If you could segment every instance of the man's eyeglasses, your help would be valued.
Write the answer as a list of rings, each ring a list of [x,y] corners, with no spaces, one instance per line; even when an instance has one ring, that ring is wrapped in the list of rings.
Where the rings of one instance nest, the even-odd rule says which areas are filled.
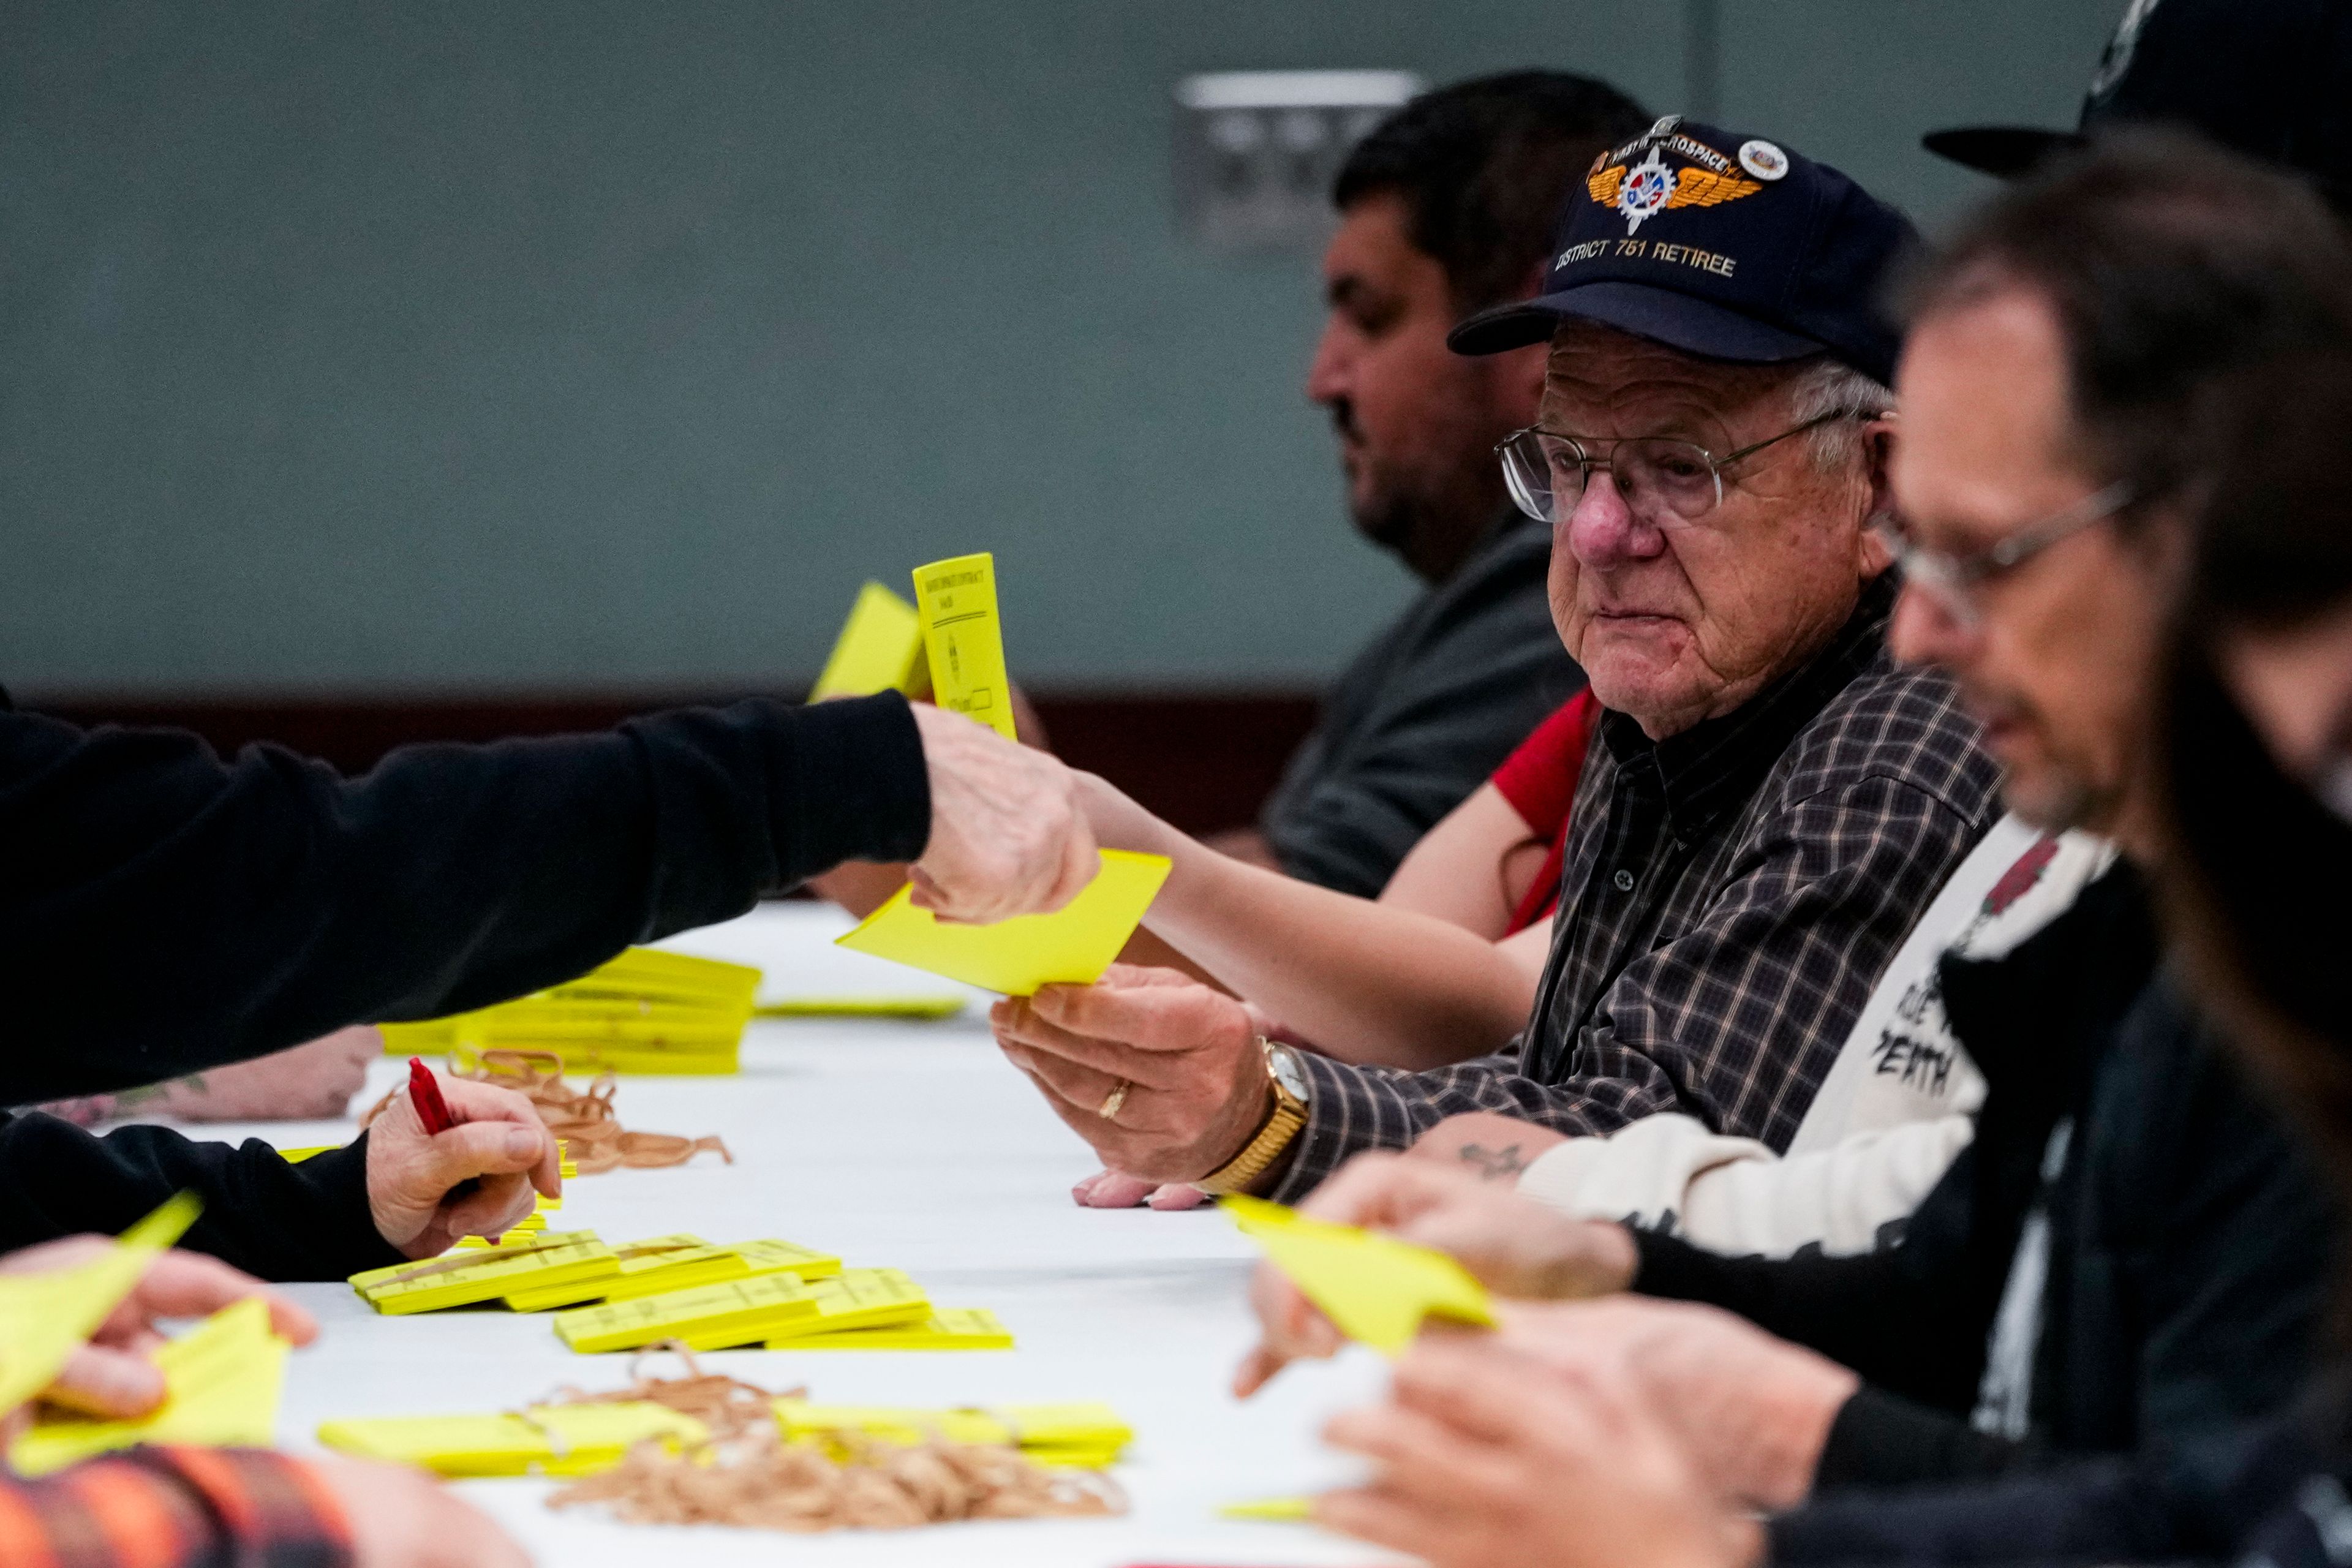
[[[1872,529],[1901,567],[1906,585],[1919,589],[1961,626],[1973,628],[1981,621],[1980,588],[1984,584],[2010,572],[2043,551],[2124,510],[2134,499],[2134,486],[2119,480],[2049,518],[2012,532],[1980,551],[1951,552],[1931,549],[1916,542],[1898,521],[1882,517]]]
[[[1698,521],[1721,504],[1724,491],[1723,470],[1774,445],[1837,420],[1874,416],[1861,409],[1829,411],[1774,436],[1718,457],[1696,443],[1668,437],[1641,437],[1596,441],[1531,426],[1514,433],[1496,447],[1513,500],[1528,516],[1555,524],[1572,515],[1595,468],[1608,469],[1621,499],[1634,515],[1661,527]]]

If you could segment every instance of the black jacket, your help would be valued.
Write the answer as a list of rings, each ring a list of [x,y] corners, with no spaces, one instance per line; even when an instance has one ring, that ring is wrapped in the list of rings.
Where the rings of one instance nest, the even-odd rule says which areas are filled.
[[[2339,1568],[2352,1536],[2352,1468],[2341,1439],[2346,1410],[2339,1387],[2266,1423],[2178,1447],[2163,1447],[1969,1485],[1915,1489],[1898,1493],[1845,1493],[1780,1519],[1771,1525],[1770,1559],[1777,1568],[1833,1564],[2037,1565],[2056,1568],[2121,1563],[2264,1563],[2274,1568]]]
[[[185,732],[79,729],[37,716],[0,710],[0,987],[8,999],[0,1105],[132,1087],[274,1051],[355,1022],[425,1017],[487,1005],[576,976],[627,945],[741,913],[760,897],[850,858],[910,859],[926,847],[931,811],[920,739],[902,698],[893,695],[802,708],[763,700],[640,718],[601,734],[402,749],[359,780],[271,746],[251,747],[226,762]],[[209,1200],[191,1243],[270,1277],[341,1277],[350,1256],[380,1245],[365,1218],[364,1146],[292,1169],[262,1146],[199,1145],[152,1128],[96,1139],[39,1115],[0,1122],[0,1245],[16,1246],[76,1229],[116,1229],[184,1185]]]
[[[1894,1247],[1852,1258],[1727,1258],[1663,1237],[1643,1236],[1639,1290],[1723,1304],[1861,1373],[1866,1386],[1838,1414],[1816,1474],[1817,1490],[1986,1476],[2054,1452],[2105,1452],[2201,1437],[2281,1409],[2306,1383],[2331,1272],[2336,1220],[2317,1173],[2200,1029],[2158,970],[2157,942],[2138,878],[2120,868],[2086,889],[2074,909],[2000,960],[1946,961],[1941,973],[1949,1018],[1989,1084],[1974,1142],[1923,1203]],[[2066,1118],[2074,1130],[2049,1195],[2050,1264],[2032,1372],[2031,1435],[2018,1443],[1971,1428],[1989,1335],[2053,1131]]]

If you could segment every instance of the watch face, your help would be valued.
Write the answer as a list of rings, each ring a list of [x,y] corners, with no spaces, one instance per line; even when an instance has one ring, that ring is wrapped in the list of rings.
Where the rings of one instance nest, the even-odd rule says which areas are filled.
[[[1268,1067],[1276,1082],[1289,1094],[1303,1102],[1307,1100],[1308,1093],[1307,1080],[1295,1052],[1288,1046],[1274,1045],[1269,1047],[1267,1053]]]

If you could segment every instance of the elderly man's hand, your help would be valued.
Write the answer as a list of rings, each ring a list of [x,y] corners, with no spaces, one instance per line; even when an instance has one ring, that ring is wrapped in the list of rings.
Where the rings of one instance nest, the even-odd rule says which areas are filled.
[[[1670,1426],[1637,1387],[1602,1368],[1550,1372],[1490,1334],[1447,1333],[1423,1337],[1401,1359],[1388,1403],[1340,1415],[1326,1426],[1326,1439],[1370,1461],[1367,1483],[1319,1498],[1314,1513],[1318,1523],[1445,1568],[1746,1568],[1762,1559],[1762,1531],[1751,1516],[1727,1506],[1704,1485]]]
[[[164,1377],[150,1357],[164,1341],[155,1326],[161,1320],[205,1317],[248,1296],[265,1300],[275,1332],[297,1345],[308,1344],[317,1337],[317,1323],[306,1310],[271,1293],[262,1282],[213,1258],[173,1250],[158,1255],[136,1286],[68,1361],[42,1399],[101,1419],[128,1419],[149,1414],[162,1403],[166,1392]],[[116,1243],[105,1237],[83,1236],[31,1247],[0,1258],[0,1273],[39,1273],[79,1267],[110,1250]]]
[[[1637,1259],[1629,1234],[1619,1225],[1570,1218],[1509,1191],[1486,1184],[1474,1173],[1414,1156],[1372,1150],[1351,1159],[1301,1205],[1302,1212],[1321,1219],[1379,1230],[1448,1253],[1496,1293],[1518,1298],[1575,1298],[1622,1290],[1631,1284]],[[1278,1268],[1262,1263],[1253,1282],[1252,1300],[1264,1337],[1236,1371],[1235,1393],[1246,1398],[1294,1359],[1329,1356],[1339,1348],[1339,1333]]]
[[[922,740],[929,778],[933,826],[924,854],[910,870],[914,902],[947,919],[983,924],[1020,914],[1059,909],[1087,886],[1101,867],[1094,837],[1078,803],[1076,778],[1066,765],[1045,752],[1015,744],[962,716],[923,703],[911,708]]]
[[[1628,1297],[1610,1300],[1554,1304],[1502,1304],[1503,1342],[1559,1372],[1614,1377],[1637,1389],[1675,1434],[1703,1482],[1731,1506],[1773,1512],[1793,1507],[1808,1496],[1834,1416],[1861,1386],[1853,1372],[1814,1352],[1777,1339],[1746,1321],[1714,1307]]]
[[[991,1021],[1006,1057],[1034,1079],[1055,1110],[1115,1171],[1154,1183],[1187,1183],[1213,1173],[1239,1153],[1272,1113],[1273,1097],[1254,1018],[1242,1002],[1173,971],[1114,965],[1095,986],[1045,986],[1031,999],[1007,998],[993,1008]]]
[[[534,1191],[553,1198],[562,1193],[559,1148],[530,1101],[518,1092],[468,1080],[444,1077],[441,1091],[457,1124],[436,1135],[427,1135],[404,1089],[368,1127],[367,1184],[372,1215],[384,1240],[412,1258],[438,1255],[467,1235],[496,1237],[532,1211]]]

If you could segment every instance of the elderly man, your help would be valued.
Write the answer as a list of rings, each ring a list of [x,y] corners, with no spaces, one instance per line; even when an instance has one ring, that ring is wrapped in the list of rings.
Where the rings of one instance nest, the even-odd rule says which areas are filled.
[[[1501,1110],[1565,1132],[1595,1133],[1666,1109],[1783,1147],[1876,975],[1948,872],[1989,825],[1995,773],[1944,680],[1893,668],[1883,637],[1894,595],[1885,552],[1864,527],[1883,508],[1895,334],[1870,311],[1872,293],[1911,237],[1907,224],[1838,173],[1769,142],[1668,119],[1597,160],[1575,189],[1542,295],[1466,321],[1452,340],[1462,353],[1497,353],[1551,337],[1540,423],[1504,444],[1515,498],[1555,531],[1550,594],[1556,625],[1609,710],[1577,796],[1553,950],[1517,1052],[1420,1075],[1349,1066],[1262,1041],[1247,1011],[1225,995],[1160,972],[1116,971],[1095,989],[1050,988],[997,1009],[999,1041],[1115,1169],[1219,1190],[1303,1194],[1356,1149],[1404,1143],[1454,1112]]]
[[[1727,1259],[1614,1226],[1567,1221],[1417,1161],[1369,1160],[1331,1184],[1316,1206],[1453,1247],[1516,1295],[1586,1295],[1626,1287],[1707,1305],[1613,1301],[1529,1309],[1505,1340],[1571,1377],[1621,1378],[1669,1425],[1709,1490],[1748,1508],[1784,1509],[1822,1489],[2005,1474],[2058,1451],[2211,1452],[2217,1436],[2285,1409],[2313,1374],[2343,1223],[2324,1183],[2173,993],[2138,875],[2126,865],[2095,883],[2069,913],[2001,959],[1944,965],[1947,1002],[1991,1083],[1975,1145],[1922,1205],[1898,1247],[1861,1258]],[[1911,574],[1892,636],[1898,652],[1951,668],[1987,721],[2020,811],[2108,833],[2143,864],[2164,852],[2156,786],[2145,757],[2184,510],[2229,457],[2200,433],[2215,401],[2260,416],[2245,372],[2284,351],[2352,345],[2340,280],[2352,263],[2340,226],[2310,194],[2281,177],[2183,141],[2118,141],[2005,198],[1961,232],[1927,279],[1902,371],[1907,435],[1894,469],[1906,525],[1890,532]],[[2013,1509],[1993,1497],[1831,1503],[1782,1522],[1773,1559],[2158,1561],[2208,1552],[2151,1502],[2161,1489],[2065,1508],[2044,1494]],[[1373,1415],[1344,1431],[1348,1445],[1381,1452],[1398,1486],[1455,1463],[1416,1447],[1386,1447],[1398,1428]],[[1536,1393],[1522,1407],[1528,1432],[1574,1429],[1588,1414]],[[1293,1322],[1272,1289],[1261,1297],[1277,1346]],[[1556,1497],[1564,1465],[1547,1454],[1534,1467]]]

